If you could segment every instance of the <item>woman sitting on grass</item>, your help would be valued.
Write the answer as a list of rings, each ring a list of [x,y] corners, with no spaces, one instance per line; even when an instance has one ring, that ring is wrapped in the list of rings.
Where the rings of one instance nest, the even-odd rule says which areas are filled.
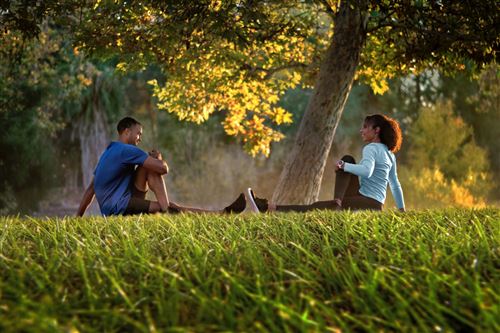
[[[379,114],[375,114],[366,117],[360,131],[363,141],[368,143],[363,149],[361,162],[357,164],[352,156],[346,155],[336,163],[336,180],[334,194],[334,200],[324,201],[319,201],[309,205],[277,205],[270,203],[265,199],[256,198],[250,188],[247,191],[247,200],[253,212],[277,211],[291,211],[302,212],[317,209],[324,209],[339,210],[343,209],[360,210],[382,210],[386,197],[387,185],[389,184],[394,198],[400,211],[405,211],[403,192],[397,174],[395,152],[399,151],[402,143],[402,134],[398,122],[392,118]]]

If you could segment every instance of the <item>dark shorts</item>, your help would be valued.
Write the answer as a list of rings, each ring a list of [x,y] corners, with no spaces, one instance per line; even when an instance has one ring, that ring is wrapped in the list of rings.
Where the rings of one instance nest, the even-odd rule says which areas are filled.
[[[145,214],[149,213],[149,209],[151,201],[145,199],[147,191],[145,192],[139,190],[133,185],[132,195],[129,202],[127,207],[123,215],[128,215]]]

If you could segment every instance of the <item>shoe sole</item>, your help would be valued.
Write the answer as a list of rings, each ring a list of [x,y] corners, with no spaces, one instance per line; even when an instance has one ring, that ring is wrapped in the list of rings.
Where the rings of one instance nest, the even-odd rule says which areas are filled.
[[[256,203],[254,199],[253,200],[252,192],[251,188],[248,188],[245,193],[245,195],[246,199],[249,204],[250,211],[254,213],[258,213],[260,212]]]

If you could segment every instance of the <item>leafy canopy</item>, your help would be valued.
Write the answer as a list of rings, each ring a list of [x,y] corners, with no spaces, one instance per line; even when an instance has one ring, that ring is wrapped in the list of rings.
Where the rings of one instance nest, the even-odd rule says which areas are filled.
[[[227,134],[242,138],[251,154],[264,153],[268,156],[271,142],[280,140],[283,136],[279,130],[279,125],[292,122],[291,115],[276,104],[280,97],[286,90],[301,84],[310,86],[332,37],[339,1],[326,0],[306,1],[301,0],[261,1],[252,0],[148,1],[94,1],[82,3],[78,1],[65,1],[63,6],[57,7],[62,1],[50,0],[36,6],[44,8],[35,18],[58,14],[58,22],[73,25],[78,48],[99,57],[119,57],[118,69],[126,71],[142,69],[153,62],[160,65],[166,77],[165,81],[151,81],[159,108],[175,114],[181,119],[198,123],[203,122],[215,112],[225,112],[224,128]],[[357,79],[368,82],[376,93],[384,93],[388,88],[387,79],[401,74],[416,73],[428,67],[437,67],[450,72],[465,69],[465,66],[480,67],[496,58],[499,41],[499,4],[492,0],[459,2],[443,1],[374,1],[360,0],[351,2],[367,17],[366,42],[357,71]],[[10,27],[19,28],[16,7],[3,7],[10,14]]]
[[[94,54],[106,57],[119,55],[120,61],[117,67],[121,70],[133,70],[145,68],[151,61],[161,65],[166,77],[166,82],[150,81],[160,109],[176,114],[179,119],[200,123],[206,121],[213,112],[225,112],[224,128],[227,134],[243,138],[246,148],[254,155],[260,152],[269,155],[271,142],[280,140],[283,136],[277,129],[278,125],[290,123],[292,118],[291,114],[277,105],[281,95],[287,90],[296,86],[303,80],[302,72],[293,69],[305,69],[310,61],[319,53],[317,49],[327,46],[309,38],[315,34],[312,28],[317,12],[311,11],[308,5],[297,6],[293,1],[281,1],[271,2],[211,1],[199,2],[182,1],[160,4],[154,2],[138,4],[117,3],[97,4],[88,16],[93,22],[84,25],[79,31],[78,39],[81,47]]]

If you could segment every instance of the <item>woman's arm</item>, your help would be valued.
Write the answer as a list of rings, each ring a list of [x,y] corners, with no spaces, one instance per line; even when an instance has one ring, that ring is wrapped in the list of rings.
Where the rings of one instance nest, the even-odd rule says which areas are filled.
[[[397,175],[397,168],[395,160],[390,170],[389,175],[389,185],[393,196],[397,206],[400,211],[404,212],[405,210],[403,191]]]
[[[361,161],[357,164],[348,163],[344,163],[343,166],[344,171],[354,174],[358,176],[369,178],[372,174],[374,170],[375,166],[375,151],[373,147],[368,145],[363,148],[362,158]]]

